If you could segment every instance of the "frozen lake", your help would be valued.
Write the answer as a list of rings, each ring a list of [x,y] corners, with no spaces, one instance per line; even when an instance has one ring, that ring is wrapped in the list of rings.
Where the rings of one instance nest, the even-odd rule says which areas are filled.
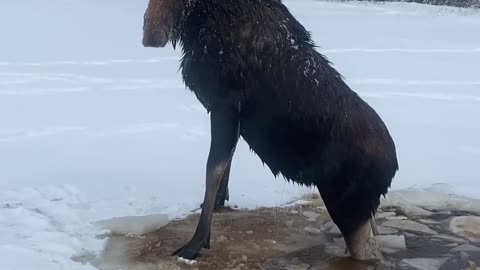
[[[147,1],[117,0],[114,5],[109,1],[79,1],[53,0],[46,2],[25,0],[1,2],[0,7],[0,127],[0,191],[0,207],[5,200],[35,207],[38,196],[69,197],[72,193],[59,189],[47,196],[43,190],[47,186],[70,185],[79,191],[71,191],[83,199],[66,204],[65,212],[73,205],[89,220],[120,215],[160,212],[178,216],[198,206],[203,196],[205,164],[209,145],[209,117],[191,92],[185,89],[178,71],[179,52],[170,47],[163,49],[146,49],[141,46],[143,14]],[[480,160],[480,37],[477,33],[480,28],[479,13],[461,9],[405,4],[328,3],[286,0],[286,5],[312,33],[320,51],[330,59],[354,90],[369,102],[384,119],[396,142],[400,167],[392,188],[422,187],[441,182],[454,186],[454,191],[471,196],[480,197],[478,166]],[[242,141],[234,160],[231,181],[231,204],[247,207],[278,205],[305,191],[274,177]],[[0,208],[0,235],[10,232],[7,225],[22,223],[22,213],[3,220]],[[15,238],[1,238],[0,246],[11,243]],[[73,219],[62,217],[57,220],[66,224]],[[48,200],[41,207],[50,208]],[[36,191],[23,189],[39,187]]]

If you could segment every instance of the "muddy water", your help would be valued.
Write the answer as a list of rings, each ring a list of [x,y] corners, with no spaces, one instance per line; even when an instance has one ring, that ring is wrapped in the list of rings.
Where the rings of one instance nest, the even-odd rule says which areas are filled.
[[[338,231],[324,225],[331,221],[321,202],[313,200],[310,205],[299,205],[287,208],[266,208],[253,211],[232,210],[215,213],[212,234],[210,250],[203,250],[197,264],[191,266],[176,261],[176,257],[170,256],[172,252],[188,241],[192,235],[199,215],[193,215],[187,219],[175,221],[159,230],[141,237],[111,236],[102,257],[91,262],[100,269],[105,270],[130,269],[135,270],[181,270],[185,269],[212,270],[236,270],[249,269],[272,270],[284,269],[289,270],[372,270],[395,269],[419,269],[406,264],[403,259],[414,258],[433,258],[441,260],[443,264],[440,270],[467,269],[468,263],[480,259],[480,252],[471,252],[467,255],[448,252],[456,244],[449,240],[434,238],[430,235],[415,234],[410,232],[397,232],[406,236],[407,249],[396,253],[384,254],[385,258],[381,263],[362,263],[351,260],[345,253],[345,245]],[[435,230],[442,231],[442,222],[431,224]],[[439,269],[440,265],[432,268],[425,267],[420,269]],[[444,220],[449,217],[442,216],[438,218]],[[383,220],[377,220],[380,224]]]

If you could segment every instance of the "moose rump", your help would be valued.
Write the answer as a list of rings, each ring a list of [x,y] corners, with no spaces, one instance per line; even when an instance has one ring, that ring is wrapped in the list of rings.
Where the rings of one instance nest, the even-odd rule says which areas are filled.
[[[145,16],[143,45],[150,47],[164,47],[169,40],[175,45],[180,43],[183,53],[181,68],[184,81],[211,115],[211,142],[206,171],[206,190],[199,223],[191,241],[174,253],[188,259],[194,259],[202,248],[209,248],[212,213],[214,209],[222,206],[228,197],[228,185],[231,162],[239,137],[243,137],[250,147],[273,172],[297,183],[317,187],[333,220],[340,228],[352,257],[363,260],[381,257],[372,238],[371,220],[379,204],[380,196],[385,195],[398,168],[395,146],[386,126],[377,113],[352,90],[324,56],[317,52],[310,35],[279,0],[151,0]]]

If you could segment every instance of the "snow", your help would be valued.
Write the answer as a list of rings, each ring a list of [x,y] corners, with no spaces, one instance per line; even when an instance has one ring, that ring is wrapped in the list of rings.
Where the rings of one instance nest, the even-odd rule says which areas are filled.
[[[184,264],[190,265],[194,265],[198,263],[196,260],[191,260],[180,257],[176,260],[179,262],[186,263]]]
[[[166,214],[172,219],[181,217],[200,206],[204,189],[204,170],[209,144],[208,116],[193,95],[183,85],[178,69],[179,52],[172,49],[146,49],[141,46],[142,22],[146,1],[117,0],[114,5],[107,1],[3,1],[0,5],[0,31],[2,35],[0,62],[0,196],[0,269],[93,269],[71,260],[72,256],[99,253],[104,243],[95,237],[98,232],[92,224],[97,221],[118,217]],[[420,189],[442,182],[449,184],[448,192],[480,198],[477,167],[480,163],[479,88],[480,38],[476,33],[480,25],[480,18],[476,12],[463,9],[424,6],[415,4],[329,3],[296,0],[285,2],[311,32],[321,51],[330,59],[352,87],[375,108],[386,122],[396,142],[401,169],[392,185],[395,190],[412,187]],[[233,164],[230,189],[232,204],[241,207],[278,206],[309,191],[273,177],[242,141],[239,146]],[[415,193],[416,198],[425,198]]]
[[[95,229],[84,222],[90,219],[94,211],[78,191],[70,187],[45,187],[41,189],[27,188],[17,192],[0,192],[0,251],[1,257],[0,268],[7,270],[40,269],[83,269],[95,269],[88,265],[83,266],[71,263],[71,257],[86,253],[98,254],[103,248],[103,241],[96,239]]]

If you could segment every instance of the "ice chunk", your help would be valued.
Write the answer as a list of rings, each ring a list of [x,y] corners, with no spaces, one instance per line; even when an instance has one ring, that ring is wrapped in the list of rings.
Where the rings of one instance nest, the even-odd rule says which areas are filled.
[[[304,210],[303,215],[309,219],[306,220],[311,221],[315,221],[321,214],[310,211],[305,211]]]
[[[438,233],[427,226],[417,222],[408,220],[390,220],[383,223],[383,226],[389,227],[401,230],[402,231],[410,231],[408,232],[427,234],[434,235]]]
[[[331,221],[326,223],[321,226],[321,230],[325,231],[329,234],[336,235],[341,235],[341,232],[337,225],[333,222]]]
[[[113,234],[130,235],[143,235],[156,230],[168,224],[168,215],[162,214],[151,214],[153,215],[139,216],[132,216],[118,217],[100,221],[94,223],[101,228],[108,231]]]
[[[342,235],[341,231],[340,230],[337,225],[335,225],[331,227],[327,232],[328,234],[335,235]]]
[[[390,253],[398,252],[399,251],[407,249],[406,244],[405,237],[402,235],[378,235],[380,236],[375,236],[375,238],[379,247],[383,252]]]
[[[436,238],[452,242],[459,244],[461,244],[467,242],[467,240],[458,237],[447,235],[435,235],[434,238]]]
[[[440,224],[440,222],[428,219],[419,219],[418,221],[424,224],[429,224],[431,225],[436,224]]]
[[[473,242],[480,242],[480,217],[468,216],[462,216],[453,218],[450,222],[450,229],[456,234]]]
[[[410,205],[404,205],[402,206],[402,210],[407,216],[411,217],[422,216],[430,216],[434,214],[432,212],[416,206]]]
[[[469,244],[463,244],[465,245],[458,246],[449,251],[452,252],[458,252],[462,251],[471,252],[473,251],[476,252],[480,251],[480,248]]]
[[[379,219],[385,218],[392,217],[396,216],[396,213],[394,212],[380,212],[376,214],[376,218]]]
[[[447,258],[414,258],[412,259],[405,259],[401,261],[404,262],[404,263],[416,269],[423,270],[437,270],[446,262]]]
[[[397,234],[398,232],[398,230],[397,229],[381,226],[377,226],[377,227],[379,234],[384,235],[393,234]]]
[[[308,227],[304,227],[304,231],[311,234],[321,234],[321,230],[311,227],[312,226],[306,226]]]
[[[282,207],[286,208],[294,206],[303,205],[310,205],[314,203],[311,201],[305,200],[299,199],[301,200],[297,200],[293,202],[283,205]]]
[[[321,227],[322,230],[327,231],[325,230],[329,230],[333,227],[337,225],[332,221],[330,221],[325,223],[321,226]]]
[[[388,217],[385,219],[390,220],[407,220],[408,218],[404,216],[390,216],[392,217]]]

